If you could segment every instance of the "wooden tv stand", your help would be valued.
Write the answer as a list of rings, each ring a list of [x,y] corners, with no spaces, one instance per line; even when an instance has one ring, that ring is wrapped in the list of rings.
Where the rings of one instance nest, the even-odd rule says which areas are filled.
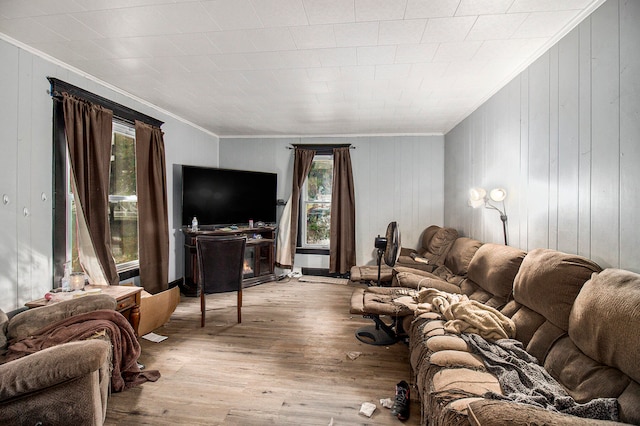
[[[243,281],[244,288],[254,285],[275,280],[274,266],[275,260],[275,237],[276,227],[267,226],[250,228],[245,226],[240,226],[236,229],[231,229],[224,227],[204,226],[194,232],[188,227],[183,227],[181,231],[185,234],[184,289],[189,289],[197,294],[197,280],[198,274],[196,240],[197,235],[247,235],[247,242],[245,252],[245,269]]]

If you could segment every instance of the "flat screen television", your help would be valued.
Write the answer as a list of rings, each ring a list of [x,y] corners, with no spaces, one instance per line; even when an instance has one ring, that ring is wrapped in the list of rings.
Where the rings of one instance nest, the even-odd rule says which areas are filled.
[[[277,173],[236,170],[182,165],[182,226],[190,226],[193,216],[197,217],[199,225],[203,226],[212,225],[234,225],[247,224],[251,218],[254,222],[276,223]]]

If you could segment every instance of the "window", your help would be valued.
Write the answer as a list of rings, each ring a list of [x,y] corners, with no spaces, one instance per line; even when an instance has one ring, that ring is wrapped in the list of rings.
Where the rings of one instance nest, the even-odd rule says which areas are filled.
[[[69,165],[62,98],[63,92],[113,111],[111,178],[109,196],[109,223],[112,236],[113,253],[121,281],[138,275],[138,220],[135,145],[135,122],[139,121],[154,127],[160,128],[164,122],[70,84],[52,77],[47,77],[51,85],[50,91],[53,101],[53,132],[54,158],[53,171],[54,189],[53,234],[54,245],[53,250],[54,262],[53,287],[59,286],[67,262],[71,261],[75,272],[81,270],[77,253],[77,231],[73,193],[70,180]]]
[[[135,131],[134,126],[114,120],[112,134],[112,147],[110,172],[109,207],[109,222],[111,234],[111,249],[117,268],[119,272],[138,267],[138,223],[136,181],[135,138]],[[67,223],[67,261],[72,261],[72,271],[82,271],[79,261],[77,242],[76,209],[74,200],[69,161],[67,157]]]
[[[333,159],[332,155],[316,155],[314,159],[308,176],[301,190],[301,213],[300,240],[302,248],[317,249],[328,249],[330,240],[331,202],[333,171]]]

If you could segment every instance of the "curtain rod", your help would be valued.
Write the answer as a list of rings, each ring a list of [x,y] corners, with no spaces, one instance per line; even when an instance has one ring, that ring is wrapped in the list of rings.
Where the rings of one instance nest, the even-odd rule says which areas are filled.
[[[164,122],[155,118],[139,112],[131,108],[125,106],[66,82],[52,77],[47,77],[50,83],[51,87],[48,92],[54,100],[62,101],[62,92],[66,92],[71,95],[101,106],[113,111],[114,117],[118,118],[132,124],[137,120],[141,121],[147,124],[160,128]]]
[[[350,149],[356,149],[356,147],[351,145],[352,144],[344,144],[334,145],[336,144],[316,145],[295,144],[292,146],[287,146],[286,149],[292,150],[296,148],[319,149],[325,149],[340,148],[347,147]]]

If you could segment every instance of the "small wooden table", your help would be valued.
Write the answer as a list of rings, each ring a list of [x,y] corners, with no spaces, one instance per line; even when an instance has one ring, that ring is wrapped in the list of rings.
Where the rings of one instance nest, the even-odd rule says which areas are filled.
[[[140,302],[142,287],[132,286],[123,286],[111,285],[107,286],[93,285],[87,285],[84,289],[99,289],[102,291],[97,294],[106,294],[116,298],[116,310],[125,316],[133,328],[137,337],[140,315]],[[28,302],[25,305],[30,308],[46,306],[50,302],[43,298]]]

